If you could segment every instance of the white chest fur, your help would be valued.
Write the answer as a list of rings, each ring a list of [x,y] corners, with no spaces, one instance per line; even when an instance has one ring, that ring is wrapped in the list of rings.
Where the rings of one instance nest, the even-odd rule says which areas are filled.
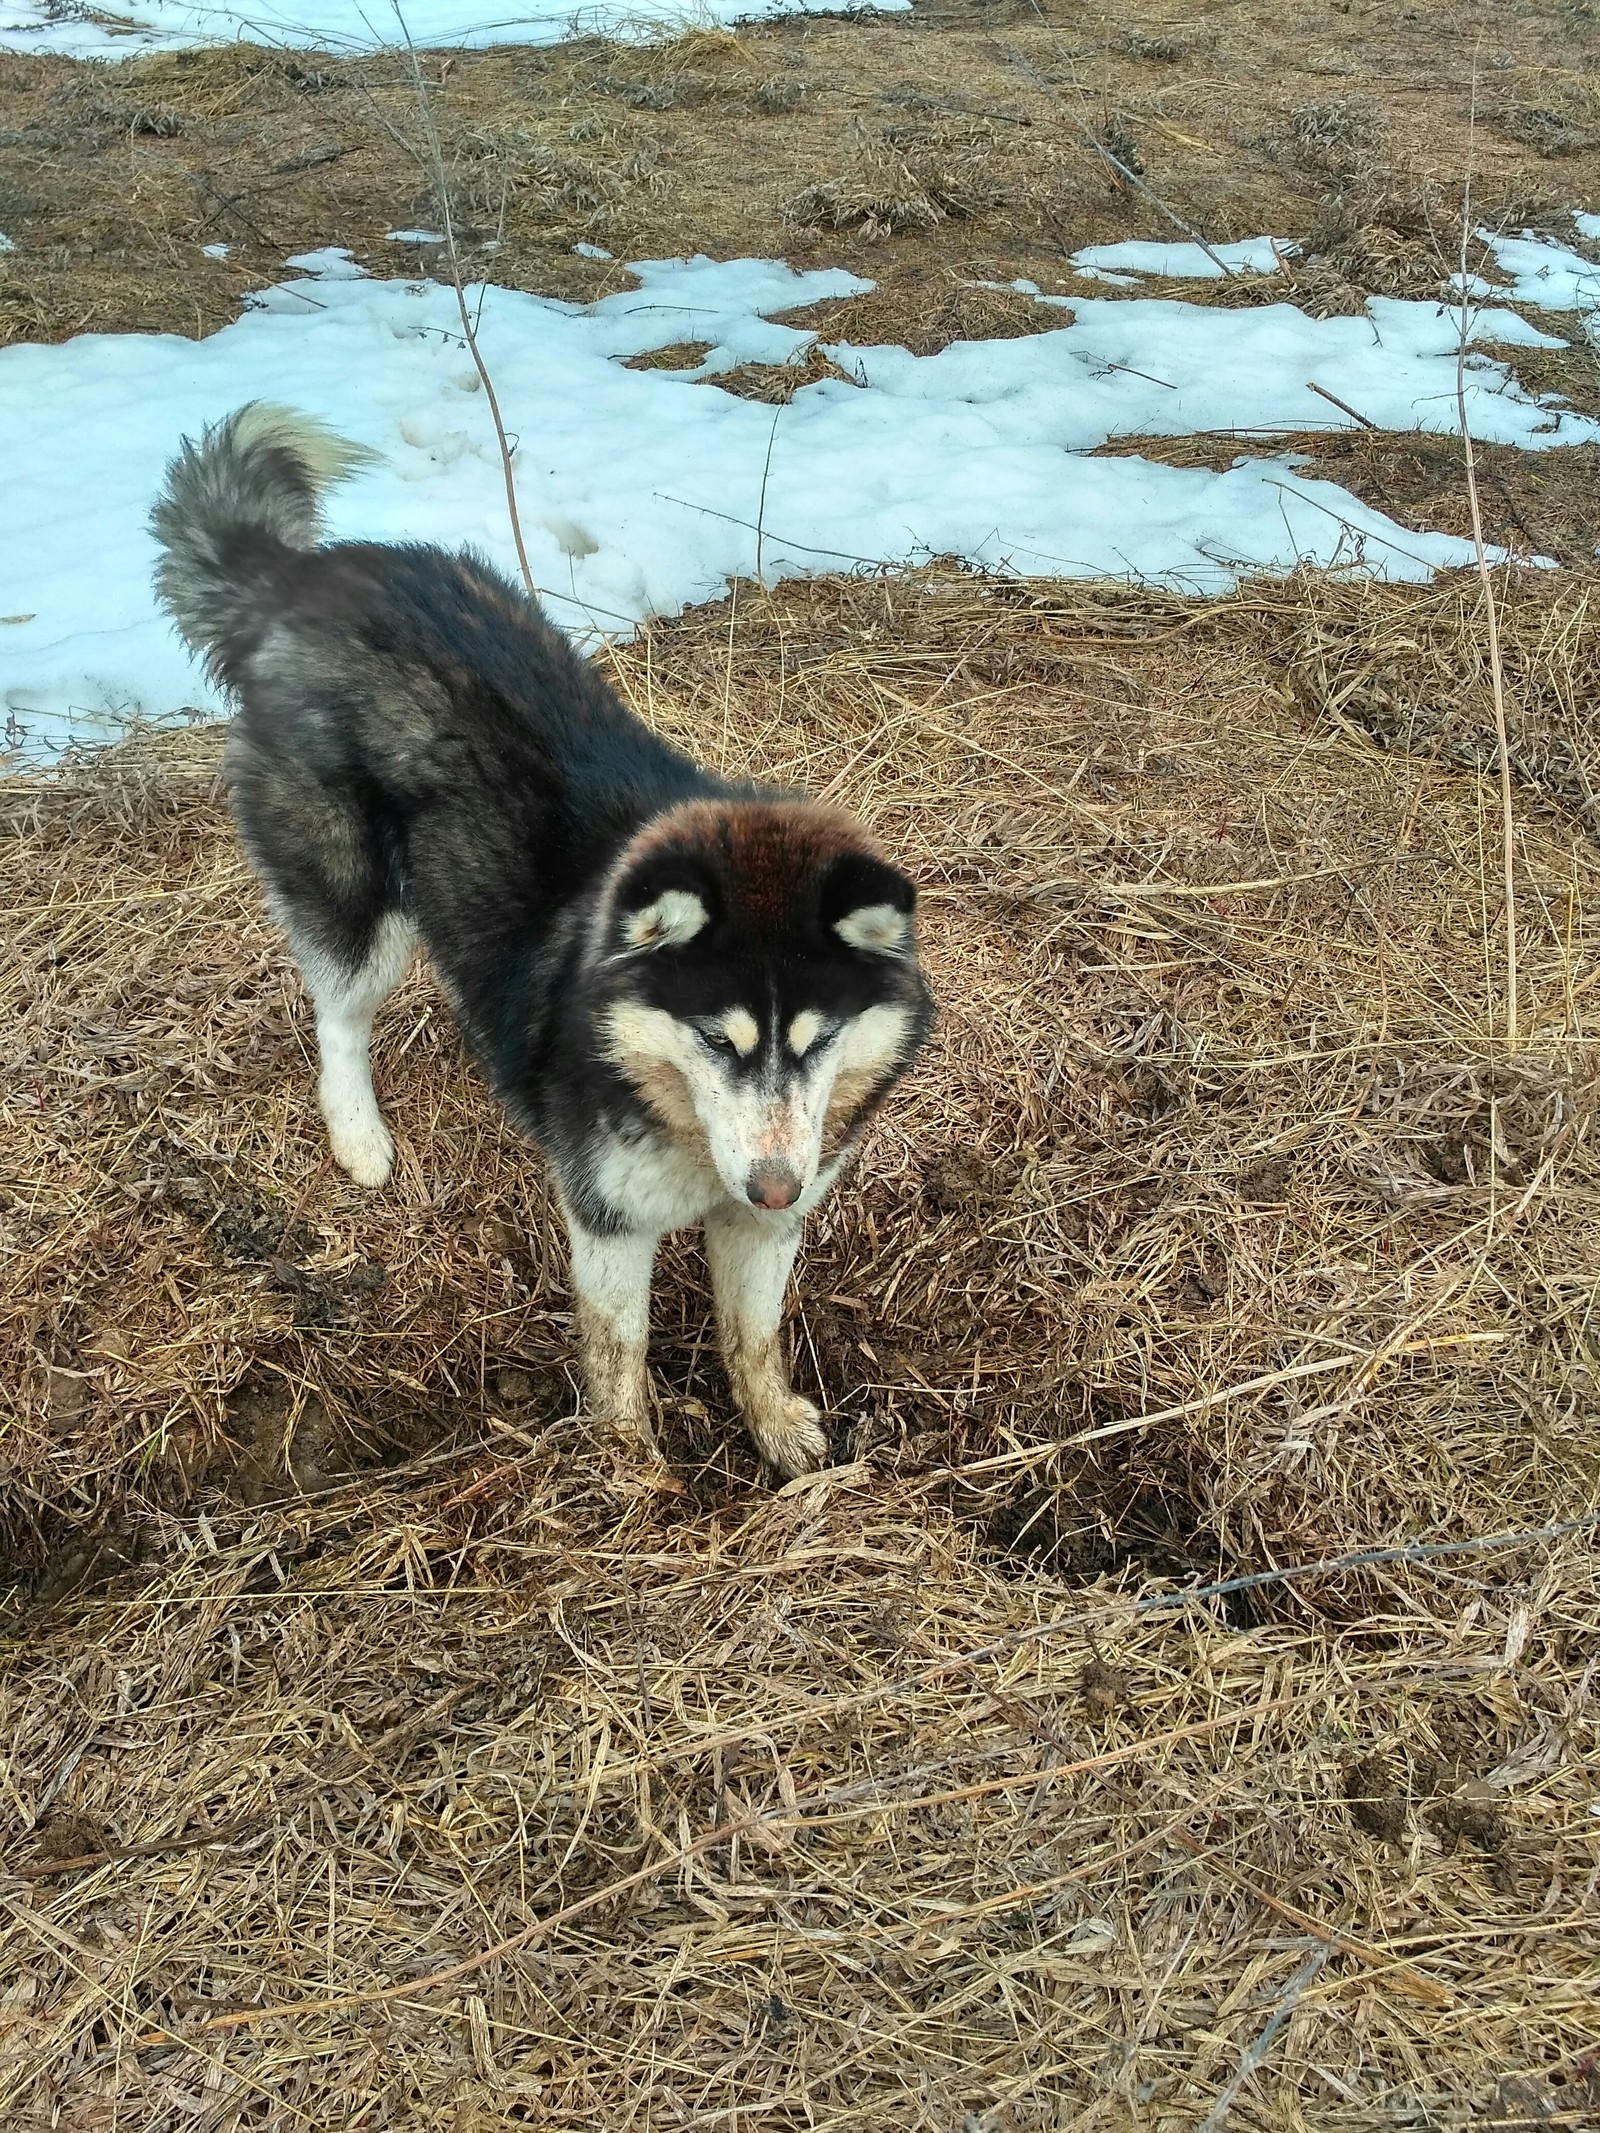
[[[655,1134],[636,1139],[608,1136],[598,1148],[590,1174],[595,1191],[634,1229],[661,1234],[701,1221],[713,1204],[726,1197],[725,1190],[709,1162]]]

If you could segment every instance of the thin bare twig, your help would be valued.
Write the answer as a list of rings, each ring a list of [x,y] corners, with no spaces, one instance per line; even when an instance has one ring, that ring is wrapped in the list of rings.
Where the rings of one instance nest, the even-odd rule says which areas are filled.
[[[763,567],[763,540],[765,507],[770,470],[775,444],[776,431],[784,403],[780,400],[775,408],[766,451],[760,488],[756,529],[755,574],[758,584],[765,590]]]
[[[1468,155],[1463,194],[1459,267],[1461,300],[1456,366],[1456,401],[1476,562],[1483,592],[1494,717],[1498,748],[1502,830],[1502,859],[1506,941],[1505,1039],[1508,1051],[1516,1052],[1519,1040],[1515,852],[1512,780],[1498,611],[1486,550],[1474,451],[1466,409],[1465,372],[1470,310],[1469,245],[1476,107],[1477,58],[1475,53],[1469,109]]]
[[[445,252],[465,340],[482,385],[491,414],[500,453],[509,520],[522,578],[530,598],[537,600],[541,595],[532,573],[522,534],[511,447],[493,381],[479,345],[477,326],[467,304],[444,159],[424,73],[403,14],[396,0],[395,11],[405,41],[428,153],[428,165],[435,189],[443,228]]]
[[[1115,154],[1087,123],[1072,112],[1056,85],[1048,81],[1017,51],[1007,48],[1004,55],[1038,86],[1055,97],[1068,121],[1083,142],[1115,175],[1149,202],[1161,216],[1199,247],[1225,278],[1233,278],[1235,272],[1200,232],[1166,203],[1153,188]],[[1041,23],[1046,21],[1035,0],[1035,11],[1040,13]]]
[[[1374,432],[1379,426],[1363,415],[1346,401],[1314,381],[1308,381],[1307,389],[1325,400],[1355,421],[1360,427]]]

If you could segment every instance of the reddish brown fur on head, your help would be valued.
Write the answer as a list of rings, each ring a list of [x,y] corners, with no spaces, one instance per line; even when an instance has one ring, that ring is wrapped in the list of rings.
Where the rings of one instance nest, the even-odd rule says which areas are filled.
[[[736,890],[739,920],[750,945],[786,934],[815,898],[819,880],[841,857],[852,856],[886,865],[891,864],[863,827],[850,813],[807,800],[694,800],[667,811],[648,823],[630,842],[614,865],[613,887],[630,878],[653,857],[675,852],[702,860],[717,879]]]

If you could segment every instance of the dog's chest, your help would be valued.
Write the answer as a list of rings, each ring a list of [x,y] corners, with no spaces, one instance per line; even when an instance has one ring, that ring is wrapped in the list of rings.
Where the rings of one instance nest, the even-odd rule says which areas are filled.
[[[654,1134],[637,1137],[608,1136],[596,1153],[591,1174],[594,1190],[630,1227],[663,1233],[698,1222],[725,1193],[712,1165]]]

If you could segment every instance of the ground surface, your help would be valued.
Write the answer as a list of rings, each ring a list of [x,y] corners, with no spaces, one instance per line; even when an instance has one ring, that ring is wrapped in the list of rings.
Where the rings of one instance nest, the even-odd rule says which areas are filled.
[[[1585,2127],[1600,2123],[1600,1828],[1594,1786],[1600,1583],[1590,1529],[1550,1533],[1599,1509],[1594,991],[1600,894],[1593,466],[1490,455],[1489,530],[1574,565],[1512,580],[1505,603],[1519,976],[1511,1044],[1496,752],[1477,587],[1250,586],[1220,604],[953,576],[751,589],[612,656],[630,700],[697,750],[834,793],[862,810],[920,874],[941,1034],[810,1249],[796,1314],[796,1374],[827,1399],[839,1474],[774,1497],[727,1421],[695,1253],[669,1254],[657,1313],[668,1483],[610,1468],[575,1412],[562,1268],[535,1164],[493,1113],[420,973],[384,1018],[378,1073],[402,1148],[392,1188],[365,1197],[330,1170],[315,1117],[303,1004],[226,825],[216,732],[170,734],[0,790],[0,1397],[6,1641],[0,1649],[0,2114],[8,2128],[858,2129],[858,2133]],[[1477,52],[1479,204],[1518,223],[1600,205],[1592,8],[1039,13],[1003,1],[680,46],[425,59],[472,246],[501,232],[498,279],[591,296],[622,271],[571,253],[771,252],[876,276],[883,332],[917,347],[1024,326],[1029,310],[969,284],[1025,274],[1050,288],[1081,244],[1170,232],[1084,140],[1108,137],[1207,238],[1307,237],[1300,300],[1351,309],[1366,290],[1436,291],[1449,264]],[[0,60],[0,306],[14,336],[216,327],[294,251],[338,242],[380,267],[388,228],[432,225],[411,89],[396,68],[251,51],[100,69]],[[1366,433],[1318,443],[1338,478],[1415,525],[1464,526],[1454,448]],[[1543,1534],[1487,1553],[1275,1577],[1361,1548]],[[1594,406],[1592,353],[1573,347],[1542,382]]]
[[[610,1470],[575,1412],[559,1248],[536,1172],[472,1079],[420,974],[385,1016],[378,1071],[403,1152],[392,1188],[363,1196],[330,1169],[315,1119],[302,1006],[215,795],[217,735],[160,736],[64,779],[9,788],[5,1246],[9,1528],[19,1592],[0,1696],[12,1754],[1,1890],[12,1911],[0,2097],[18,2127],[138,2124],[928,2127],[1194,2126],[1276,2016],[1262,2071],[1233,2095],[1234,2122],[1267,2127],[1519,2124],[1533,2107],[1591,2124],[1600,1832],[1591,1781],[1600,1584],[1584,1532],[1418,1565],[1251,1586],[1165,1614],[1136,1597],[1404,1541],[1544,1530],[1595,1511],[1594,849],[1591,699],[1600,649],[1586,586],[1535,574],[1508,605],[1520,914],[1519,1045],[1508,1055],[1489,714],[1475,592],[1260,587],[1212,608],[1087,588],[1028,591],[935,574],[909,583],[794,585],[664,629],[615,659],[619,681],[669,732],[858,805],[920,873],[941,1035],[809,1249],[796,1320],[797,1373],[827,1399],[842,1475],[774,1500],[727,1420],[696,1254],[669,1253],[657,1313],[669,1486]]]
[[[1357,0],[1344,7],[1069,10],[1020,0],[947,0],[904,17],[791,23],[651,48],[589,43],[549,51],[423,56],[470,272],[540,293],[592,297],[618,285],[622,267],[573,255],[575,242],[631,257],[752,254],[854,268],[884,285],[870,318],[853,310],[850,331],[927,351],[959,338],[1032,330],[1052,317],[972,284],[1026,277],[1048,290],[1069,286],[1068,256],[1087,243],[1180,236],[1172,216],[1215,243],[1267,233],[1309,245],[1294,296],[1314,309],[1358,309],[1365,292],[1437,295],[1458,251],[1463,173],[1472,165],[1477,216],[1495,226],[1543,225],[1569,239],[1572,206],[1600,207],[1600,19],[1587,4],[1395,9]],[[223,323],[298,250],[337,242],[380,273],[438,257],[386,241],[389,230],[439,226],[413,81],[404,62],[286,55],[247,46],[104,65],[0,55],[0,227],[19,247],[0,261],[0,331],[31,339],[135,328],[199,335]],[[1495,458],[1487,507],[1493,537],[1570,560],[1592,553],[1600,527],[1593,451]],[[1368,434],[1310,444],[1343,485],[1416,526],[1463,532],[1461,490],[1449,452]],[[1571,348],[1516,357],[1529,383],[1600,409],[1594,354],[1575,330]],[[1226,301],[1279,301],[1277,282],[1227,286]],[[1097,143],[1142,174],[1147,193],[1111,171]]]

